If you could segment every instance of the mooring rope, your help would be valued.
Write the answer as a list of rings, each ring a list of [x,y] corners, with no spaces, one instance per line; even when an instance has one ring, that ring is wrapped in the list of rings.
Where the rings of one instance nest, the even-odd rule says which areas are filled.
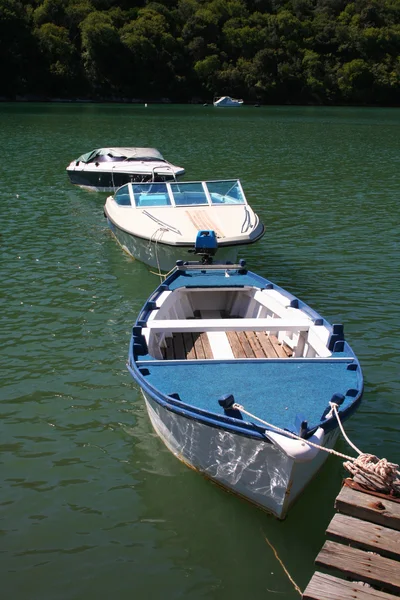
[[[388,461],[384,458],[380,459],[374,455],[365,453],[359,450],[351,441],[345,433],[338,411],[338,405],[335,403],[331,403],[332,408],[343,436],[347,442],[358,454],[357,458],[343,464],[344,468],[352,475],[355,482],[371,490],[386,493],[393,493],[400,494],[400,478],[399,465]]]
[[[322,450],[326,452],[337,456],[346,460],[352,461],[356,460],[355,458],[326,447],[322,446],[289,431],[267,422],[249,412],[242,406],[236,403],[231,407],[239,410],[250,417],[255,419],[270,428],[284,435],[284,436],[292,438],[305,443],[312,447]]]
[[[264,533],[264,536],[265,540],[272,550],[274,554],[276,559],[277,559],[289,580],[292,584],[294,588],[299,594],[301,597],[302,595],[302,591],[291,576],[289,572],[280,558],[276,550],[272,544],[268,539]]]
[[[338,410],[338,405],[335,403],[330,403],[330,405],[334,414],[336,418],[340,429],[343,436],[347,442],[355,451],[359,455],[363,454],[351,441],[346,434],[341,421]]]
[[[150,238],[149,243],[149,248],[153,242],[155,245],[155,254],[157,263],[158,273],[152,272],[154,274],[158,275],[162,284],[163,280],[163,275],[161,271],[158,253],[158,243],[162,238],[164,234],[164,232],[168,231],[168,229],[163,227],[158,227],[153,233]]]
[[[318,449],[347,460],[343,464],[344,468],[353,475],[353,480],[369,490],[400,495],[400,478],[399,465],[388,461],[384,458],[380,459],[374,455],[361,452],[350,440],[344,430],[338,411],[338,404],[331,402],[329,403],[336,418],[341,432],[348,444],[358,453],[358,457],[352,457],[331,449],[314,443],[298,435],[283,429],[265,421],[249,412],[240,405],[236,403],[232,406],[250,417],[255,419],[270,428],[288,437],[298,440]]]
[[[375,455],[369,454],[360,454],[354,462],[345,462],[344,466],[348,472],[352,475],[355,482],[368,489],[388,494],[393,493],[400,495],[400,475],[397,464],[389,462],[386,458],[378,459]]]

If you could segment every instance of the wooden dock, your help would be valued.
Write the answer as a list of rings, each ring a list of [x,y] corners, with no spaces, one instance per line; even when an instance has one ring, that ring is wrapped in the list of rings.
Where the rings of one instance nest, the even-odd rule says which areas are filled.
[[[342,488],[335,502],[336,513],[326,531],[328,538],[314,563],[323,570],[333,571],[333,575],[322,572],[315,572],[302,596],[304,600],[395,600],[400,598],[400,500],[383,494],[368,492],[350,479],[346,479]]]

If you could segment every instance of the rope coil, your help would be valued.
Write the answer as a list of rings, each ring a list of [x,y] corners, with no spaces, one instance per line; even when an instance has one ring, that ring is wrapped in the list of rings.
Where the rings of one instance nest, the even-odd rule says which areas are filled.
[[[386,458],[378,459],[375,455],[369,454],[361,454],[352,462],[347,461],[343,464],[344,468],[353,476],[353,480],[360,485],[368,489],[388,494],[400,494],[400,480],[399,476],[398,465],[390,462]]]

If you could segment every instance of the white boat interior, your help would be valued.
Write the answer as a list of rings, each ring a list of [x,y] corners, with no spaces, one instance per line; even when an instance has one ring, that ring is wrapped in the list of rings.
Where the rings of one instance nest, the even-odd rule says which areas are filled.
[[[238,290],[234,288],[196,289],[180,288],[174,291],[168,290],[163,292],[156,301],[156,307],[149,313],[143,333],[147,341],[149,354],[158,359],[207,359],[230,360],[241,358],[301,358],[330,357],[332,353],[327,346],[330,333],[329,329],[287,302],[287,298],[275,289],[256,289],[251,286]]]
[[[133,236],[155,241],[160,245],[193,247],[198,232],[202,230],[211,230],[215,232],[219,247],[232,246],[254,242],[261,238],[264,233],[264,227],[248,203],[239,180],[219,180],[217,181],[175,182],[127,184],[118,189],[114,195],[108,197],[104,208],[106,216],[114,227]]]
[[[250,407],[251,411],[268,419],[273,416],[275,424],[292,429],[298,413],[305,414],[310,424],[317,425],[323,420],[322,414],[332,396],[338,393],[346,397],[342,407],[349,409],[362,392],[362,377],[356,357],[344,338],[342,325],[331,325],[310,307],[281,288],[251,273],[242,274],[230,270],[210,272],[210,267],[194,271],[189,266],[175,279],[167,279],[168,285],[161,286],[146,304],[134,327],[131,355],[140,369],[145,369],[147,382],[164,393],[178,392],[182,401],[205,410],[216,411],[216,398],[232,392],[239,403]],[[274,398],[273,404],[267,401],[269,397]]]

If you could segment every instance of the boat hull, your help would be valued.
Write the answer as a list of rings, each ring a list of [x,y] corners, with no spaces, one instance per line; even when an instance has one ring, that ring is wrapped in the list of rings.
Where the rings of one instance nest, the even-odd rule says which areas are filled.
[[[173,173],[159,174],[142,173],[110,171],[107,172],[98,170],[78,170],[66,169],[71,183],[88,190],[104,192],[108,192],[113,191],[126,183],[135,182],[146,182],[154,180],[155,182],[174,181],[176,177]]]
[[[160,243],[157,233],[152,240],[135,236],[124,231],[119,228],[107,217],[108,224],[116,239],[124,251],[136,259],[154,268],[160,269],[161,271],[168,272],[176,265],[176,260],[193,260],[193,253],[188,252],[195,246],[180,245],[174,246]],[[238,250],[238,246],[228,246],[218,248],[218,258],[224,261],[234,262],[237,258]]]
[[[162,406],[144,390],[142,390],[150,420],[155,431],[170,451],[182,461],[230,491],[250,501],[280,519],[285,518],[288,509],[315,475],[328,457],[328,453],[323,451],[318,452],[314,459],[308,462],[296,462],[272,443],[262,440],[233,433],[222,428],[212,426],[176,413]],[[324,437],[323,445],[328,448],[334,447],[338,434],[338,429],[334,429]]]
[[[224,96],[214,100],[213,103],[214,107],[231,108],[239,107],[243,105],[243,100],[235,99],[228,96]]]

